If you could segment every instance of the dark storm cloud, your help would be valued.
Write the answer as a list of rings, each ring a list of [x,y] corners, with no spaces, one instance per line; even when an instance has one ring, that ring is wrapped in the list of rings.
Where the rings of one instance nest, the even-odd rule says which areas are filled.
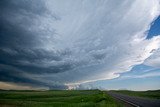
[[[35,20],[38,20],[39,17],[46,17],[47,15],[51,15],[48,17],[52,17],[53,20],[57,20],[58,18],[52,14],[50,14],[46,7],[44,2],[40,0],[1,0],[0,3],[0,15],[1,13],[0,20],[0,63],[6,66],[1,65],[0,74],[0,81],[4,81],[25,84],[36,85],[52,87],[56,88],[65,88],[65,86],[63,85],[58,85],[54,86],[54,84],[47,84],[47,83],[32,79],[28,77],[27,77],[25,73],[30,74],[52,73],[64,72],[66,70],[70,69],[72,65],[68,64],[63,64],[56,66],[51,66],[46,69],[46,67],[41,66],[41,62],[44,60],[49,61],[61,61],[61,56],[64,56],[68,53],[64,51],[63,52],[59,52],[47,51],[43,49],[39,49],[33,48],[43,43],[42,39],[45,34],[45,31],[40,31],[29,30],[29,28],[33,26]],[[11,66],[14,68],[7,68]],[[38,65],[33,65],[35,63]],[[15,68],[17,69],[12,69]],[[21,71],[16,71],[19,70]]]
[[[5,48],[6,49],[0,49],[0,53],[1,60],[0,58],[1,63],[9,65],[15,66],[22,69],[27,71],[27,73],[34,74],[39,73],[37,74],[46,73],[56,73],[63,72],[72,68],[72,64],[70,63],[65,63],[67,62],[61,63],[57,65],[52,64],[51,66],[47,65],[45,67],[45,65],[43,66],[44,63],[54,61],[60,62],[61,61],[63,56],[65,56],[64,51],[63,53],[59,52],[56,52],[56,53],[52,51],[46,51],[42,49],[35,49],[37,50],[29,49],[17,49],[13,50]],[[45,62],[42,61],[46,60],[45,61]]]
[[[1,36],[0,43],[1,47],[4,46],[4,47],[7,46],[16,48],[21,46],[25,46],[25,48],[29,47],[30,46],[38,44],[41,41],[38,41],[35,35],[38,35],[38,32],[31,32],[26,29],[30,27],[33,23],[33,19],[34,20],[40,15],[44,15],[48,12],[47,11],[43,2],[39,0],[40,1],[34,0],[35,1],[29,0],[1,0],[0,2],[0,7],[1,9],[0,14],[1,12],[0,22],[0,38]]]
[[[44,81],[40,81],[35,79],[28,76],[27,75],[29,74],[25,74],[28,72],[24,71],[23,71],[17,67],[10,66],[2,64],[0,64],[0,81],[6,82],[10,82],[15,83],[22,85],[28,85],[34,87],[48,87],[50,89],[67,89],[67,86],[64,85],[59,83],[58,84],[56,83],[47,83]]]
[[[32,79],[25,76],[22,76],[24,72],[25,71],[22,71],[14,67],[2,64],[0,64],[0,81],[10,82],[22,84],[26,84],[40,86],[50,86],[48,85],[43,83]]]

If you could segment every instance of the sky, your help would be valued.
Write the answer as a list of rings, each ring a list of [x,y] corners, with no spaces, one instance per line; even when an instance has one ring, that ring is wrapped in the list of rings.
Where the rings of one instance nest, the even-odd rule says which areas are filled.
[[[114,0],[40,0],[0,0],[0,81],[0,89],[32,89],[96,89],[94,88],[103,89],[118,89],[141,90],[145,90],[160,89],[160,63],[160,0],[124,0],[122,1]]]

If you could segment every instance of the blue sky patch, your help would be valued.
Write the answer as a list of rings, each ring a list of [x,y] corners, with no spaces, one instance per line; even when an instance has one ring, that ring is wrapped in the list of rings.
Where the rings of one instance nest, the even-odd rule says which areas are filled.
[[[153,36],[157,36],[160,35],[160,15],[152,24],[150,30],[149,29],[147,39],[149,39],[153,37]]]

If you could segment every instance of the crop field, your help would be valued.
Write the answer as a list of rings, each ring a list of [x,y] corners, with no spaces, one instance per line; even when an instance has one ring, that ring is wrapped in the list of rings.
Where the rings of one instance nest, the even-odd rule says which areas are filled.
[[[58,90],[46,91],[2,91],[4,90],[0,91],[0,107],[122,107],[122,105],[117,102],[111,97],[104,92],[99,90],[66,90],[62,91]]]
[[[119,90],[117,91],[113,91],[115,92],[125,94],[132,96],[136,96],[149,98],[156,99],[160,99],[160,90],[156,90],[142,91],[135,91],[123,90]]]

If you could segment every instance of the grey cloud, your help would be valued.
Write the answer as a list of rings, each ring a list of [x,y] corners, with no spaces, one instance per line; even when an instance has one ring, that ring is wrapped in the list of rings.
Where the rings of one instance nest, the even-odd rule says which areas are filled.
[[[160,48],[156,51],[155,51],[153,55],[152,55],[144,61],[144,64],[150,66],[158,68],[160,68]]]

